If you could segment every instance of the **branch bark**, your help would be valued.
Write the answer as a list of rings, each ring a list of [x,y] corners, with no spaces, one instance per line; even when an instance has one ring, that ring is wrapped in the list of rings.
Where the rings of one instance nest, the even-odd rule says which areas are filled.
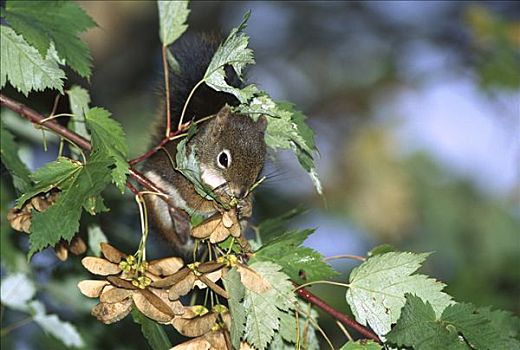
[[[378,336],[373,332],[348,316],[344,314],[337,310],[315,295],[304,288],[297,289],[297,294],[301,297],[330,315],[337,320],[349,327],[355,330],[362,335],[377,342],[381,344],[382,343]]]

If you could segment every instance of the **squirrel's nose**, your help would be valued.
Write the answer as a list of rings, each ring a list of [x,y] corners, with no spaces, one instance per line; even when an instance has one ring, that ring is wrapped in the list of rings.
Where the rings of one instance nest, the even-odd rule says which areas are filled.
[[[233,194],[235,197],[240,199],[244,197],[247,191],[248,190],[244,187],[238,187],[233,190]]]

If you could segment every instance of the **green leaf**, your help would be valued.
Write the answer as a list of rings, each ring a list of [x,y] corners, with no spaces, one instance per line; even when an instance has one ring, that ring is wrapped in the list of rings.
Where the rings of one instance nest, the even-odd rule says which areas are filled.
[[[127,161],[128,153],[128,146],[126,142],[124,132],[120,124],[115,120],[110,118],[110,113],[104,109],[95,107],[89,110],[86,115],[87,126],[92,136],[92,145],[94,153],[100,153],[107,157],[112,159],[115,166],[111,173],[112,180],[123,194],[126,184],[126,180],[129,169],[129,165]]]
[[[83,206],[84,209],[91,215],[96,215],[97,213],[106,212],[110,211],[110,209],[105,206],[103,197],[100,195],[95,195],[97,196],[92,196],[87,199]]]
[[[97,25],[75,2],[69,1],[8,1],[3,13],[8,24],[30,44],[36,48],[42,57],[46,56],[51,45],[53,43],[60,58],[65,60],[67,64],[83,77],[88,77],[91,73],[91,58],[86,44],[80,40],[79,34]]]
[[[288,224],[290,220],[303,213],[306,210],[301,206],[295,208],[288,211],[277,217],[264,220],[259,226],[258,229],[259,234],[263,243],[266,244],[277,237],[283,232],[287,231]]]
[[[245,332],[245,339],[252,345],[259,350],[265,349],[274,336],[275,331],[279,329],[281,312],[293,309],[296,301],[293,290],[293,287],[287,275],[281,272],[281,267],[270,262],[258,262],[248,265],[268,282],[272,287],[262,294],[247,289],[243,303],[244,307],[248,311],[246,319]]]
[[[242,252],[242,249],[236,238],[232,236],[230,236],[223,241],[219,243],[218,244],[218,245],[222,250],[228,252],[231,248],[231,252],[238,254]]]
[[[340,349],[341,350],[380,350],[383,348],[378,343],[372,340],[359,340],[357,341],[350,341],[343,345]]]
[[[520,318],[516,316],[512,313],[508,311],[498,310],[492,310],[490,307],[479,308],[478,312],[487,319],[491,322],[491,326],[495,329],[501,338],[509,338],[511,345],[504,347],[512,349],[516,349],[520,348],[520,342],[515,338],[519,336],[520,330]]]
[[[250,15],[250,11],[244,15],[242,23],[237,27],[232,30],[226,39],[216,51],[204,75],[203,80],[206,84],[215,90],[229,93],[234,95],[243,103],[247,102],[258,90],[252,85],[244,89],[236,88],[227,84],[226,79],[225,66],[230,65],[240,79],[243,70],[246,65],[254,63],[253,53],[251,49],[247,47],[249,40],[248,36],[242,32],[245,28]]]
[[[153,350],[163,350],[172,348],[172,344],[168,338],[167,335],[162,326],[153,321],[145,316],[136,309],[134,308],[131,312],[134,322],[141,325],[141,331],[145,338],[147,339],[148,343]]]
[[[419,254],[390,252],[385,254],[373,256],[352,271],[349,280],[349,288],[346,294],[346,299],[359,323],[370,326],[377,334],[381,336],[389,332],[392,324],[396,322],[399,318],[401,310],[405,303],[405,293],[413,293],[432,305],[437,315],[440,315],[445,308],[452,303],[450,296],[442,292],[445,285],[424,275],[417,274],[412,275],[421,265],[430,253]]]
[[[4,123],[0,119],[0,151],[2,163],[9,171],[13,179],[13,184],[18,191],[23,192],[27,190],[31,185],[31,181],[29,176],[30,172],[24,163],[20,159],[18,155],[18,146],[15,141],[13,136],[5,127]]]
[[[322,194],[322,186],[315,169],[313,155],[316,151],[313,131],[305,122],[306,117],[299,111],[294,108],[294,105],[286,102],[275,102],[266,93],[262,92],[256,96],[247,104],[240,105],[237,109],[240,113],[249,114],[255,121],[259,116],[264,115],[267,119],[267,128],[265,134],[266,145],[274,150],[283,149],[290,149],[295,153],[301,165],[309,174],[318,193]]]
[[[304,349],[319,349],[319,345],[314,326],[318,324],[317,320],[318,316],[318,312],[301,301],[299,301],[297,305],[299,326],[297,323],[295,312],[282,312],[280,315],[280,326],[279,335],[283,340],[285,346],[282,348],[296,348],[292,344],[298,344]],[[276,349],[275,342],[273,339],[273,344],[271,344],[271,349]],[[299,329],[299,337],[297,337],[298,331]]]
[[[71,89],[66,91],[69,97],[69,102],[72,113],[75,115],[75,118],[71,119],[68,125],[69,129],[73,130],[73,131],[87,139],[90,139],[90,136],[87,131],[85,121],[85,116],[89,109],[90,97],[88,91],[79,86],[73,86]]]
[[[235,268],[231,268],[226,275],[223,281],[225,288],[229,295],[228,304],[231,317],[231,323],[230,336],[233,347],[237,349],[240,348],[240,340],[244,331],[244,326],[246,318],[246,315],[244,307],[241,302],[245,295],[245,289],[240,279],[240,275]]]
[[[309,229],[301,231],[290,231],[283,234],[272,240],[266,245],[262,246],[254,255],[252,261],[271,261],[276,263],[282,267],[284,272],[289,275],[293,281],[300,283],[331,278],[338,274],[328,264],[324,262],[322,255],[310,248],[300,246],[303,242],[314,230]]]
[[[406,297],[406,303],[402,311],[398,322],[392,330],[388,333],[386,337],[388,341],[399,346],[413,346],[415,350],[442,349],[470,349],[465,343],[459,339],[456,329],[452,327],[447,327],[439,322],[437,323],[436,314],[432,306],[429,302],[424,302],[419,297],[408,294]]]
[[[506,335],[495,325],[493,325],[487,317],[479,312],[475,306],[467,303],[458,303],[446,308],[442,315],[441,322],[454,326],[458,331],[473,348],[481,350],[504,349],[520,349],[520,342],[513,338]]]
[[[7,80],[11,83],[11,85],[26,96],[31,90],[41,91],[47,88],[56,89],[63,93],[63,81],[66,77],[64,72],[59,68],[57,62],[48,54],[45,59],[39,55],[37,50],[33,47],[28,45],[22,36],[18,35],[10,28],[0,24],[0,87],[4,86]]]
[[[429,302],[424,302],[419,297],[408,294],[406,297],[406,303],[402,311],[398,322],[392,330],[388,333],[386,337],[388,341],[401,347],[406,346],[412,347],[416,350],[430,350],[445,349],[449,350],[470,349],[459,337],[457,331],[454,327],[450,327],[437,321],[435,311]]]
[[[90,197],[98,195],[106,186],[110,182],[109,171],[109,167],[112,165],[110,160],[104,159],[98,155],[94,155],[87,164],[81,166],[79,171],[76,171],[66,182],[67,186],[63,188],[58,198],[57,202],[44,212],[33,212],[30,238],[31,246],[29,257],[47,246],[57,243],[61,238],[70,241],[78,230],[83,205]]]
[[[60,157],[55,161],[47,164],[40,168],[30,175],[34,183],[31,189],[30,189],[17,199],[17,203],[16,208],[20,208],[26,201],[38,194],[47,192],[54,188],[65,189],[70,185],[69,181],[77,176],[83,167],[82,163],[64,157]]]
[[[188,1],[157,1],[158,9],[159,13],[160,33],[161,42],[166,46],[170,45],[180,37],[186,30],[188,26],[186,23],[187,18],[190,12],[188,8]]]

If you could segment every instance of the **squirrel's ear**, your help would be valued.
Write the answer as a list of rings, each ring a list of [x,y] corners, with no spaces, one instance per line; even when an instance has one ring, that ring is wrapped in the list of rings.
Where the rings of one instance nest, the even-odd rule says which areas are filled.
[[[267,119],[265,115],[261,115],[258,119],[256,123],[257,127],[261,133],[264,133],[267,127]]]
[[[230,107],[226,104],[225,106],[220,109],[216,116],[216,122],[221,125],[225,123],[226,120],[231,113],[231,111]]]

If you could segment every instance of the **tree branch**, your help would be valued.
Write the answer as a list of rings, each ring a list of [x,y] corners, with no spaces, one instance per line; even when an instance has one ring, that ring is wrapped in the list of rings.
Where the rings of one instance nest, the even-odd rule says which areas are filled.
[[[49,129],[69,140],[84,150],[89,151],[91,150],[91,145],[89,141],[67,128],[59,124],[54,120],[41,121],[46,118],[32,109],[19,102],[12,99],[0,93],[0,105],[5,107],[11,110],[40,127],[44,126]]]
[[[8,97],[0,93],[0,105],[5,107],[15,112],[26,119],[40,127],[44,127],[69,140],[82,149],[88,151],[92,151],[92,146],[88,140],[69,129],[61,125],[54,120],[45,120],[44,116],[23,104]],[[131,167],[129,171],[131,177],[135,179],[139,183],[150,191],[161,193],[165,193],[164,192],[139,172]],[[137,194],[134,186],[127,182],[127,187],[135,194]]]
[[[364,336],[377,342],[381,344],[382,343],[378,336],[373,332],[348,316],[342,313],[331,306],[321,299],[304,288],[300,288],[296,290],[300,297],[301,297],[330,315],[337,320],[349,327],[355,330]]]

